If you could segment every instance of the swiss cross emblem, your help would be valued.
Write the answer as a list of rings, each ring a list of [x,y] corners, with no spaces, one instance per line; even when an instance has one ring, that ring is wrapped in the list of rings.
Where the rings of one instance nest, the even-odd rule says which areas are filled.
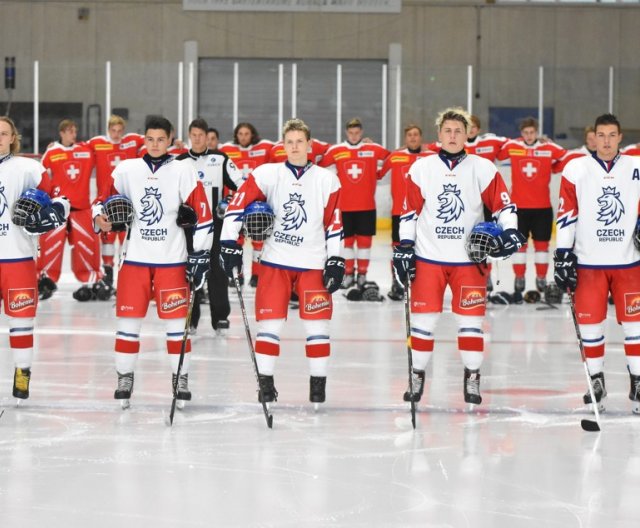
[[[253,170],[255,168],[256,164],[253,160],[244,160],[240,162],[239,163],[239,167],[243,174],[243,179],[247,179]]]
[[[353,161],[348,164],[346,171],[347,176],[349,181],[356,183],[361,180],[364,174],[364,163],[357,161]]]
[[[540,166],[539,162],[536,160],[526,160],[521,167],[521,171],[525,179],[530,181],[536,178],[539,172]]]
[[[74,181],[78,179],[80,172],[79,166],[76,164],[72,163],[67,166],[66,173],[69,179],[69,180]]]
[[[111,158],[110,165],[113,169],[114,168],[122,161],[122,158],[118,155],[116,155]]]

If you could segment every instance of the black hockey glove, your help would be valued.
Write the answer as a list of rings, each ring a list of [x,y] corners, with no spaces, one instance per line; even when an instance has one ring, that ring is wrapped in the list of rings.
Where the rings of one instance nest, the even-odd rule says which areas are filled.
[[[566,292],[568,288],[571,291],[575,291],[577,284],[577,257],[571,250],[560,250],[554,251],[554,279],[557,286],[564,292]]]
[[[184,203],[179,206],[176,222],[178,227],[185,228],[191,228],[197,225],[198,217],[194,209],[190,206]]]
[[[640,217],[637,222],[636,227],[634,231],[633,240],[636,249],[640,251]]]
[[[53,202],[50,206],[44,207],[35,213],[26,217],[25,230],[32,234],[42,234],[48,232],[61,226],[65,223],[65,217],[64,206],[60,203]]]
[[[186,275],[188,281],[192,283],[196,291],[202,288],[204,285],[205,280],[209,272],[210,264],[210,252],[207,250],[201,250],[199,251],[194,251],[188,254],[187,260]]]
[[[413,281],[416,275],[416,260],[414,246],[395,246],[393,254],[393,268],[396,279],[402,284],[406,284],[407,279]]]
[[[345,258],[335,256],[333,257],[329,257],[326,262],[323,273],[323,283],[328,292],[332,294],[340,288],[345,274]]]
[[[489,254],[491,257],[500,258],[505,258],[510,256],[521,248],[526,242],[526,238],[516,229],[506,229],[499,235],[493,239],[493,247]]]
[[[233,270],[237,269],[238,276],[242,272],[243,260],[243,248],[238,244],[234,242],[232,243],[221,243],[220,254],[219,259],[220,265],[229,278],[234,278]]]

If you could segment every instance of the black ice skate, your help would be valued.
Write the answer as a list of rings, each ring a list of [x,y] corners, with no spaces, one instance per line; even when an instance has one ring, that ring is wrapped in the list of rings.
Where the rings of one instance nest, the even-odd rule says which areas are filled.
[[[466,403],[475,404],[479,404],[483,401],[480,392],[480,369],[472,370],[465,368],[464,371],[464,399]]]
[[[514,281],[514,291],[517,292],[524,292],[525,288],[525,277],[516,277]]]
[[[176,389],[176,374],[172,374],[172,390],[177,389],[177,409],[184,409],[184,401],[190,401],[192,397],[191,391],[189,390],[188,383],[188,373],[185,374],[181,374],[178,379],[177,387]]]
[[[92,300],[95,299],[102,301],[108,301],[115,292],[114,288],[105,280],[103,279],[95,283],[92,287]]]
[[[413,402],[419,402],[424,391],[425,373],[424,371],[413,369],[412,374],[411,383],[412,387],[409,387],[407,391],[404,393],[403,398],[404,401],[409,402],[412,400],[411,395],[413,391]]]
[[[345,274],[343,278],[343,280],[340,287],[342,289],[348,289],[354,284],[355,280],[353,273],[349,275]]]
[[[114,393],[114,399],[121,400],[121,405],[123,409],[129,408],[130,404],[130,399],[132,394],[134,381],[134,374],[133,372],[122,374],[119,372],[117,372],[118,379],[118,383],[117,388]]]
[[[264,399],[264,403],[270,403],[278,400],[277,399],[278,393],[275,387],[273,375],[265,375],[259,374],[259,382],[261,393],[258,391],[258,401],[262,403],[261,392]]]
[[[640,375],[634,375],[630,373],[630,389],[629,398],[632,402],[632,412],[635,414],[640,414]]]
[[[103,279],[104,283],[108,285],[112,287],[113,287],[113,279],[114,275],[113,271],[113,267],[105,265],[104,268],[105,273]]]
[[[547,282],[545,277],[536,277],[536,290],[541,293],[544,292],[547,286]]]
[[[601,413],[605,411],[605,407],[604,402],[606,398],[607,394],[605,386],[604,374],[601,372],[591,376],[591,382],[593,390],[598,405],[598,409]],[[588,405],[591,405],[592,403],[590,392],[588,390],[583,397],[583,402]]]
[[[85,302],[90,301],[94,299],[94,294],[92,288],[86,285],[82,285],[78,290],[74,291],[72,295],[74,299],[80,302]]]
[[[30,368],[15,368],[14,374],[13,393],[13,397],[20,399],[27,399],[29,396],[29,388],[31,372]]]
[[[394,281],[390,290],[387,294],[388,298],[395,301],[402,301],[404,298],[404,288],[394,280]]]
[[[50,278],[43,274],[38,281],[38,292],[40,300],[45,300],[50,298],[53,294],[57,288],[56,283]]]
[[[326,376],[322,377],[318,376],[310,376],[310,389],[309,400],[313,403],[316,410],[319,408],[319,403],[324,403],[326,399]]]
[[[218,336],[226,336],[230,327],[230,323],[228,319],[213,321],[212,324],[213,328]]]

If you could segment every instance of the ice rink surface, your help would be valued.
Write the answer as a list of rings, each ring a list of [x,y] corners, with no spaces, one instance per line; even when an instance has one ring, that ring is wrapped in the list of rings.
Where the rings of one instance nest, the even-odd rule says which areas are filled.
[[[57,293],[39,306],[30,399],[16,407],[11,394],[13,367],[8,345],[6,317],[0,318],[0,406],[5,411],[0,421],[0,526],[5,527],[246,527],[537,527],[638,527],[640,491],[640,417],[631,414],[621,332],[610,309],[605,372],[609,397],[601,434],[582,431],[579,420],[589,416],[580,399],[587,388],[568,305],[546,310],[544,305],[489,306],[486,322],[486,359],[481,371],[483,403],[470,412],[462,397],[463,368],[456,350],[456,328],[449,310],[441,316],[415,432],[411,428],[409,406],[401,400],[408,383],[403,303],[351,303],[336,293],[332,333],[332,357],[325,405],[316,413],[308,400],[308,367],[304,352],[304,331],[294,311],[284,329],[275,377],[280,400],[273,406],[274,426],[269,431],[256,396],[256,385],[237,301],[232,290],[231,329],[226,337],[214,337],[206,304],[194,347],[190,381],[194,399],[177,415],[172,429],[164,423],[171,404],[171,377],[162,328],[152,306],[143,326],[142,347],[131,408],[124,412],[113,398],[116,379],[113,358],[115,319],[113,302],[77,303],[70,294],[78,286],[66,274]],[[370,275],[386,294],[390,284],[388,234],[376,239]],[[492,274],[502,282],[496,289],[512,290],[511,265],[503,263]],[[244,287],[254,333],[253,290]],[[528,287],[534,286],[529,265]]]

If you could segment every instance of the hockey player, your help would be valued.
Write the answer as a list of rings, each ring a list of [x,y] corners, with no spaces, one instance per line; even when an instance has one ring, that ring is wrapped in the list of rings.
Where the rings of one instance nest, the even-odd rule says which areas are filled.
[[[621,150],[621,153],[626,155],[635,156],[640,156],[640,143],[636,143],[638,144],[632,144],[625,147]]]
[[[543,140],[539,137],[537,120],[533,118],[526,118],[520,124],[521,137],[506,142],[498,154],[498,160],[510,160],[511,164],[512,185],[511,190],[513,200],[518,208],[518,228],[525,238],[532,237],[535,253],[536,289],[541,292],[545,290],[549,258],[549,242],[552,234],[553,212],[551,205],[549,186],[554,164],[565,155],[566,150],[551,141]],[[525,291],[526,255],[527,245],[525,244],[513,259],[513,267],[515,275],[514,290],[518,293]]]
[[[211,127],[208,128],[206,137],[207,139],[207,148],[212,151],[218,150],[219,144],[219,133],[217,129]]]
[[[112,288],[102,280],[103,274],[100,255],[100,239],[92,227],[90,188],[90,179],[94,164],[94,158],[91,150],[88,146],[77,143],[77,124],[73,121],[65,118],[58,126],[60,141],[49,146],[42,158],[42,163],[49,171],[55,195],[63,195],[70,201],[71,209],[67,223],[40,237],[40,255],[37,262],[41,300],[51,296],[61,273],[65,242],[71,246],[71,268],[76,278],[84,284],[72,294],[75,300],[88,301],[97,299],[106,300],[111,296]]]
[[[223,144],[220,148],[221,151],[228,155],[234,163],[243,173],[244,179],[247,179],[252,171],[263,164],[269,162],[269,157],[273,142],[267,140],[261,139],[254,125],[250,123],[244,122],[239,124],[234,128],[233,137],[233,141]],[[260,269],[260,265],[259,261],[264,242],[252,241],[252,249],[253,247],[251,276],[249,284],[252,288],[257,286]]]
[[[312,138],[309,152],[308,153],[308,161],[318,164],[330,146],[330,144],[314,138]],[[282,141],[278,141],[271,149],[269,158],[269,162],[276,163],[287,161],[287,154]]]
[[[113,170],[122,160],[135,158],[144,142],[143,135],[132,133],[125,133],[126,122],[121,116],[111,115],[108,121],[107,134],[93,137],[88,141],[88,145],[92,151],[95,162],[98,196],[103,195],[109,191],[112,179],[111,174]],[[109,285],[113,286],[113,272],[116,235],[115,231],[101,234],[101,247],[102,261],[105,273],[104,281]],[[123,244],[124,232],[120,232],[120,243]]]
[[[243,174],[235,165],[226,154],[218,150],[211,150],[207,148],[207,135],[208,125],[204,119],[196,119],[189,124],[189,138],[191,145],[188,153],[178,156],[177,160],[186,162],[195,169],[201,182],[204,187],[211,212],[215,211],[218,204],[225,196],[225,188],[231,191],[236,191],[243,181]],[[212,265],[207,279],[208,283],[208,292],[212,326],[215,331],[229,329],[229,321],[230,307],[228,293],[228,283],[226,275],[219,265],[220,243],[220,233],[222,226],[222,219],[215,215],[213,219],[214,225],[213,243],[211,249],[211,259]],[[200,308],[199,299],[195,301],[191,322],[192,330],[197,329],[200,316]],[[198,297],[202,296],[202,290],[198,290]]]
[[[462,108],[450,108],[441,113],[435,122],[442,148],[438,155],[418,159],[409,170],[405,207],[400,219],[400,244],[394,252],[394,267],[402,284],[415,278],[411,298],[411,344],[413,365],[412,386],[404,395],[405,401],[410,401],[412,391],[414,401],[419,401],[424,389],[425,370],[434,348],[434,332],[438,316],[442,312],[445,287],[449,285],[452,292],[452,308],[458,327],[458,346],[464,366],[464,398],[467,403],[478,404],[482,401],[480,390],[480,369],[483,359],[484,342],[482,325],[485,312],[486,282],[480,267],[470,260],[465,250],[465,242],[473,227],[483,220],[483,206],[489,208],[503,231],[495,240],[495,248],[491,256],[504,258],[518,250],[524,240],[517,229],[517,216],[503,180],[493,163],[474,155],[466,154],[464,147],[470,125],[470,117]]]
[[[617,320],[622,326],[625,337],[624,346],[631,383],[630,397],[634,413],[640,413],[640,306],[639,300],[640,284],[640,235],[638,227],[638,214],[640,203],[640,159],[618,153],[622,137],[619,120],[613,115],[604,113],[595,120],[596,151],[593,155],[580,157],[569,162],[563,171],[560,190],[560,203],[557,215],[557,249],[554,255],[555,281],[560,289],[575,291],[575,305],[593,390],[600,409],[604,411],[604,400],[607,395],[603,370],[605,348],[604,329],[607,316],[608,298],[609,292],[613,296]],[[588,391],[584,397],[585,404],[593,404]]]
[[[553,167],[555,173],[562,173],[562,172],[569,161],[578,157],[587,156],[592,156],[596,150],[596,144],[595,131],[592,126],[589,126],[584,129],[584,145],[576,149],[568,150],[565,154]]]
[[[345,280],[342,287],[349,288],[356,282],[358,286],[364,286],[369,265],[372,239],[376,232],[376,215],[375,192],[379,171],[385,158],[389,155],[389,151],[380,145],[372,142],[363,142],[363,125],[359,118],[353,118],[346,123],[347,140],[328,149],[319,165],[335,170],[340,180],[342,190],[340,208],[343,214],[346,269]],[[357,280],[354,274],[357,269]]]
[[[490,133],[480,134],[481,130],[481,120],[476,116],[471,114],[471,126],[468,139],[465,143],[465,151],[469,154],[474,154],[489,160],[495,162],[497,156],[503,145],[507,142],[507,138]],[[428,149],[438,153],[442,146],[439,141],[427,145]]]
[[[417,124],[408,124],[404,130],[404,147],[393,152],[386,158],[380,171],[382,179],[389,175],[391,179],[392,215],[392,249],[399,245],[399,222],[406,193],[406,183],[409,170],[411,166],[417,159],[435,154],[434,152],[422,147],[423,141],[422,129]],[[403,285],[395,279],[392,268],[392,286],[387,295],[390,299],[398,301],[403,300],[404,289]]]
[[[19,213],[26,210],[18,208],[23,192],[38,190],[34,194],[47,199],[51,189],[51,182],[43,166],[38,162],[18,155],[20,148],[20,137],[14,123],[9,117],[1,116],[0,121],[0,296],[5,313],[9,319],[9,343],[15,366],[13,388],[13,396],[20,399],[28,398],[34,342],[33,336],[34,322],[38,300],[36,265],[34,259],[34,245],[25,229],[34,235],[57,227],[63,223],[69,211],[67,199],[57,198],[51,204],[28,217],[19,218]]]
[[[168,154],[171,132],[171,123],[163,117],[155,117],[148,120],[144,141],[148,153],[142,158],[124,160],[114,170],[111,194],[121,194],[130,199],[135,213],[129,232],[130,236],[124,262],[119,272],[116,308],[117,328],[115,347],[115,361],[118,383],[114,396],[127,406],[133,389],[135,367],[140,347],[140,329],[151,298],[156,299],[158,317],[165,322],[167,351],[171,360],[174,386],[184,333],[184,322],[188,307],[189,289],[188,278],[195,289],[202,288],[209,265],[209,252],[212,242],[212,218],[205,192],[194,169],[189,164],[175,161],[174,157]],[[193,233],[193,250],[188,252],[185,233],[177,223],[181,204],[188,204],[197,214],[197,224]],[[185,356],[178,385],[178,401],[191,400],[188,382],[191,343],[187,340]],[[95,226],[106,233],[113,227],[104,214],[102,203],[94,204]]]
[[[332,294],[340,287],[344,273],[344,260],[341,256],[341,216],[338,207],[340,184],[335,174],[308,161],[307,155],[310,144],[310,130],[304,122],[298,119],[286,121],[283,130],[283,139],[288,158],[286,163],[267,164],[255,169],[237,193],[227,209],[221,236],[221,263],[229,277],[242,266],[242,248],[235,242],[242,224],[237,220],[248,205],[255,201],[266,201],[275,213],[274,231],[265,242],[262,263],[261,277],[257,287],[255,308],[258,327],[255,348],[261,389],[266,402],[276,401],[277,395],[273,376],[276,359],[280,352],[280,332],[287,316],[287,306],[292,290],[297,291],[300,299],[299,313],[306,332],[306,352],[310,367],[310,401],[316,403],[324,402],[328,361],[330,353],[329,323],[332,315]]]

